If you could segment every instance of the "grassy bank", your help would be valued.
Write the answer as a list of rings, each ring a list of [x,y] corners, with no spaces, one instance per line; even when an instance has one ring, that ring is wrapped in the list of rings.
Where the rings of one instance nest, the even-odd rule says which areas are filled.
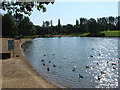
[[[71,37],[71,36],[78,37],[88,37],[86,36],[90,33],[77,34],[79,33],[75,34],[63,35],[62,34],[56,35],[47,34],[43,35],[36,35],[26,36],[22,36],[22,38],[36,38],[43,37],[47,38],[52,37],[62,37],[66,36]],[[104,38],[105,37],[120,37],[120,30],[115,30],[113,31],[103,31],[99,32],[105,34]],[[20,38],[20,36],[16,36],[16,38]]]
[[[100,33],[104,33],[106,37],[120,37],[120,31],[116,30],[117,31],[103,31]]]
[[[103,31],[99,32],[105,34],[104,38],[105,37],[120,37],[120,30],[116,30],[114,31]],[[85,33],[83,34],[72,34],[69,36],[78,36],[82,37],[83,36],[84,37],[88,35],[90,33]]]

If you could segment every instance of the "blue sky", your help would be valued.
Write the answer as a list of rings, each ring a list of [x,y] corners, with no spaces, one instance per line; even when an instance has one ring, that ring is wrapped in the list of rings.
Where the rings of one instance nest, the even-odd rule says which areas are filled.
[[[62,2],[58,1],[53,4],[46,5],[44,6],[48,9],[47,10],[44,14],[42,11],[37,11],[35,8],[34,11],[33,10],[32,15],[29,17],[32,22],[36,25],[38,25],[42,26],[43,22],[44,21],[48,21],[52,20],[53,21],[53,25],[57,25],[58,23],[58,19],[62,20],[61,21],[61,24],[64,25],[68,24],[72,24],[74,25],[77,18],[79,20],[80,17],[83,17],[88,19],[90,18],[94,18],[96,19],[101,17],[116,16],[114,17],[118,16],[118,2],[114,1],[116,2],[80,2],[76,1],[78,2],[72,2],[74,1],[70,2],[66,1],[67,2]],[[2,13],[1,10],[0,13]]]
[[[48,19],[48,21],[52,20],[53,21],[53,25],[57,25],[58,18],[59,19],[61,20],[61,24],[63,25],[68,24],[75,24],[76,19],[80,20],[79,19],[80,17],[89,18],[87,19],[91,18],[95,18],[96,19],[101,17],[116,16],[118,15],[118,3],[116,2],[55,2],[54,4],[50,4],[46,6],[47,10],[47,12],[43,13],[44,12],[40,12],[35,9],[34,10],[34,11],[30,17],[31,21],[36,25],[40,25],[41,26],[43,21],[47,21]]]

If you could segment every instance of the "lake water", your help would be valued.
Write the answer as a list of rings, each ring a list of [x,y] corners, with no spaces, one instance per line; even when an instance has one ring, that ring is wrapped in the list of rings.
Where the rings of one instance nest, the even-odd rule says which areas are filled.
[[[22,46],[24,53],[29,60],[29,61],[36,71],[50,82],[59,86],[63,88],[65,87],[72,88],[114,88],[118,87],[118,60],[119,62],[118,53],[118,38],[97,38],[77,37],[63,37],[59,38],[55,37],[57,38],[37,38],[23,44]]]

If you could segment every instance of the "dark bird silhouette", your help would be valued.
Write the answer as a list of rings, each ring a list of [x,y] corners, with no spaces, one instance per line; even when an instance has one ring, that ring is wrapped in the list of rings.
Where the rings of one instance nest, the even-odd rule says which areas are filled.
[[[47,70],[50,71],[50,68],[48,66]]]
[[[106,74],[106,72],[101,71],[101,74]]]
[[[90,68],[87,64],[86,68]]]
[[[45,53],[44,56],[46,56]]]
[[[45,63],[43,63],[43,66],[45,66]]]
[[[116,63],[112,63],[112,65],[116,65]]]
[[[98,65],[99,65],[98,61],[97,64]]]
[[[72,71],[75,71],[76,67],[77,66],[74,66]]]
[[[91,54],[90,57],[93,57]]]
[[[102,77],[98,76],[98,80],[102,79],[100,78]]]
[[[50,60],[49,63],[51,62]]]
[[[55,63],[53,66],[54,67],[56,67]]]
[[[79,74],[79,78],[84,78],[84,77]]]
[[[100,56],[102,54],[97,54]]]
[[[117,68],[113,67],[114,70],[117,70],[115,69]]]
[[[43,62],[45,60],[40,60]]]
[[[93,50],[95,48],[90,49]]]

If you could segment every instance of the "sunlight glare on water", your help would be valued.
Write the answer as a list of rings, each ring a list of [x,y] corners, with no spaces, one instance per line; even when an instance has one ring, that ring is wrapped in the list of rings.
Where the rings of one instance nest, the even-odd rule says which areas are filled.
[[[37,72],[44,77],[49,81],[61,87],[80,88],[114,88],[118,87],[118,42],[118,38],[97,38],[77,37],[62,37],[60,38],[38,38],[34,39],[30,42],[24,43],[22,47],[26,56],[27,57],[28,57],[30,62]]]

